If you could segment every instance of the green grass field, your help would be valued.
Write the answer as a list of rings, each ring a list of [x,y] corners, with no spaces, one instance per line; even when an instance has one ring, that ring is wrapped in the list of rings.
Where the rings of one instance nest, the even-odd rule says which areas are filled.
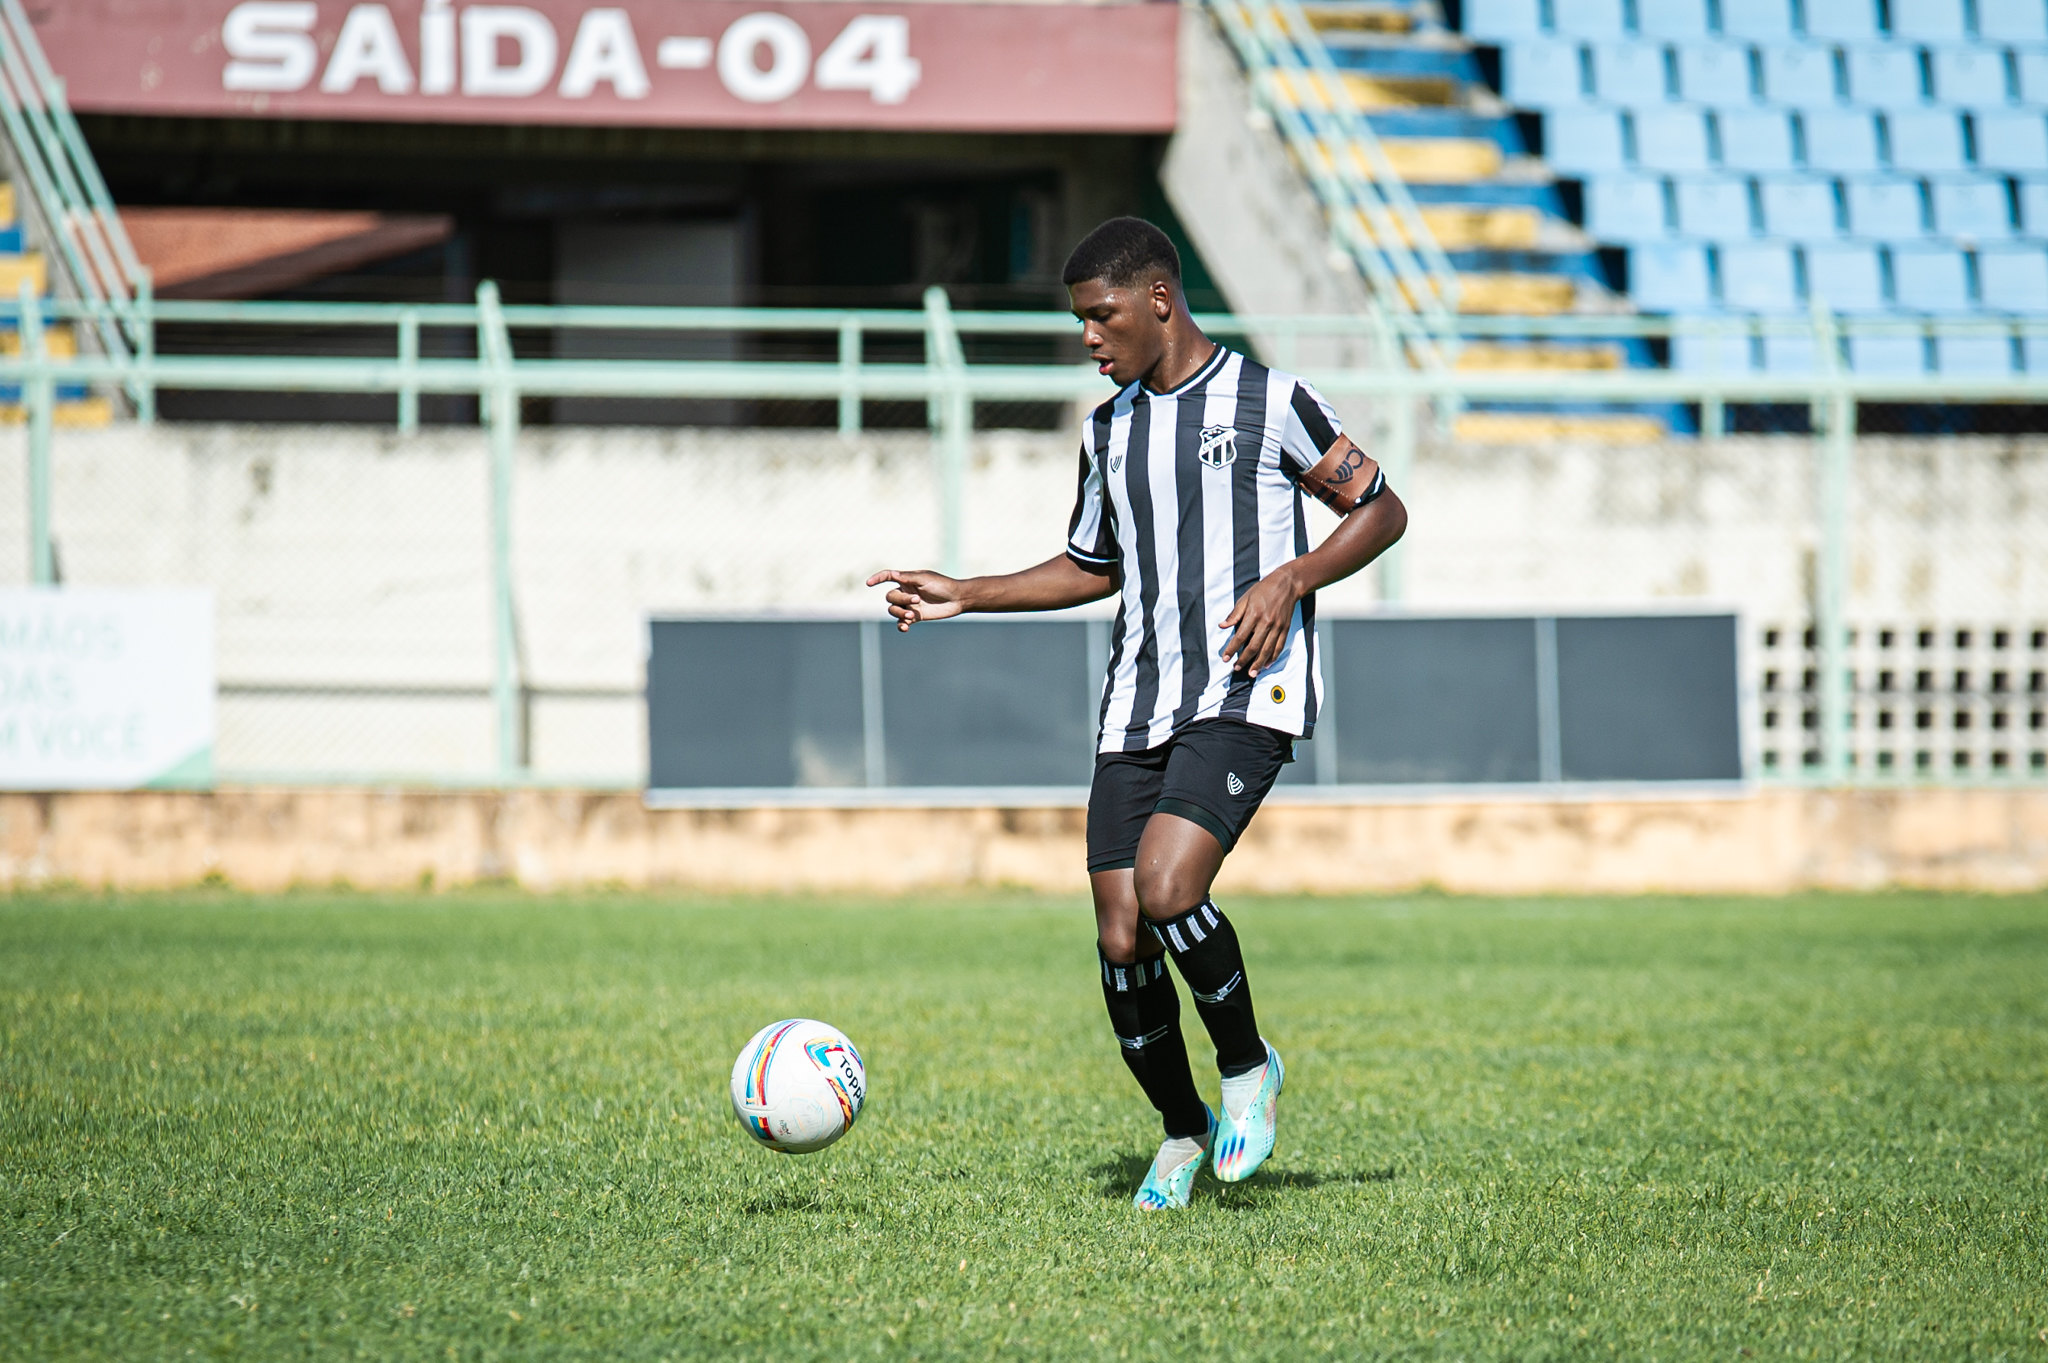
[[[1264,1026],[1290,1062],[1279,1154],[1256,1181],[1225,1190],[1204,1177],[1189,1213],[1141,1219],[1126,1202],[1158,1135],[1107,1034],[1083,902],[1011,894],[892,901],[528,896],[483,892],[428,896],[17,896],[0,904],[0,1357],[979,1357],[1992,1358],[2048,1360],[2048,899],[1904,895],[1733,900],[1229,900],[1247,945]],[[850,1032],[870,1064],[871,1099],[855,1132],[823,1155],[779,1157],[744,1139],[725,1098],[731,1058],[758,1025],[791,1013],[824,1017]]]

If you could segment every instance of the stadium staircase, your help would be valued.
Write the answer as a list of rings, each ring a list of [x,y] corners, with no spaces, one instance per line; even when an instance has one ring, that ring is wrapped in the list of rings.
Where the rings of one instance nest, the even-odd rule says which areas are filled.
[[[122,359],[147,346],[148,276],[136,259],[109,194],[19,0],[0,0],[0,160],[7,176],[0,184],[0,354],[21,354],[23,299],[45,309],[41,340],[52,357],[71,357],[84,348]],[[95,393],[76,385],[57,385],[53,420],[66,425],[100,425],[112,420],[117,402],[132,395]],[[20,388],[0,384],[0,421],[21,421],[25,415]],[[52,300],[62,300],[77,321],[54,318]]]
[[[1362,173],[1384,168],[1412,203],[1420,226],[1391,245],[1416,244],[1443,262],[1455,279],[1439,292],[1457,313],[1502,319],[1629,312],[1631,302],[1614,287],[1595,243],[1572,218],[1564,188],[1531,144],[1524,124],[1489,85],[1480,52],[1449,24],[1437,0],[1219,0],[1214,13],[1253,76],[1261,65],[1281,68],[1255,82],[1321,199],[1337,227],[1348,207],[1326,189],[1330,164],[1352,161]],[[1457,414],[1454,430],[1463,439],[1518,441],[1562,435],[1631,442],[1691,427],[1681,407],[1483,403]],[[1460,370],[1588,371],[1655,364],[1654,350],[1639,339],[1584,341],[1534,337],[1505,324],[1481,337],[1447,338],[1442,352]],[[1239,30],[1258,30],[1261,19],[1311,53],[1299,64],[1310,69],[1308,80],[1277,62]],[[1329,136],[1326,110],[1333,105],[1356,109],[1368,146]],[[1365,221],[1362,255],[1390,245],[1388,233]],[[1327,73],[1341,81],[1344,94],[1334,98],[1318,81]]]

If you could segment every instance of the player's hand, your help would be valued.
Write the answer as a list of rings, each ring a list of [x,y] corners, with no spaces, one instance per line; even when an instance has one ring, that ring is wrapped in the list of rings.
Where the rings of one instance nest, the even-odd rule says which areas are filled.
[[[1233,672],[1255,676],[1277,659],[1285,646],[1292,615],[1301,595],[1295,588],[1284,569],[1265,577],[1238,601],[1219,628],[1233,631],[1221,650],[1221,657],[1234,658]]]
[[[896,619],[899,631],[908,631],[912,624],[922,621],[935,621],[958,615],[965,609],[959,581],[929,570],[883,570],[871,576],[865,585],[873,587],[886,583],[895,584],[886,596],[888,612]]]

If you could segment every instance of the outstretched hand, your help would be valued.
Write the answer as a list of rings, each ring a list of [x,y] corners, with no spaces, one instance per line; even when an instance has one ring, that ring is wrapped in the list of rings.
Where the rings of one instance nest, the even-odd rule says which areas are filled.
[[[907,632],[915,622],[940,620],[959,615],[964,610],[959,581],[929,570],[883,570],[871,576],[865,585],[873,588],[886,582],[895,584],[886,596],[888,612],[897,620],[898,630]]]

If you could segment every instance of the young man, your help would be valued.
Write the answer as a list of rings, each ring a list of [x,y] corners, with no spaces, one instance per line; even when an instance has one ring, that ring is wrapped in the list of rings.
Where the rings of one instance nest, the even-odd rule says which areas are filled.
[[[1165,1139],[1133,1202],[1147,1211],[1186,1206],[1205,1153],[1224,1182],[1247,1179],[1273,1151],[1284,1065],[1259,1032],[1235,929],[1209,896],[1210,884],[1301,738],[1310,736],[1320,701],[1313,591],[1358,571],[1401,537],[1407,514],[1375,463],[1342,434],[1331,410],[1307,384],[1212,343],[1189,316],[1173,244],[1151,223],[1123,217],[1102,224],[1076,247],[1062,275],[1090,357],[1119,390],[1092,413],[1081,448],[1078,496],[1064,553],[1016,574],[956,580],[925,570],[877,572],[867,585],[893,584],[886,602],[900,629],[965,613],[1062,609],[1120,593],[1087,818],[1088,857],[1105,999],[1126,1064],[1163,1119]],[[1179,999],[1163,961],[1169,954],[1193,995],[1222,1072],[1220,1118],[1197,1095],[1179,1026]],[[1343,517],[1322,545],[1310,551],[1301,495],[1305,490]]]

